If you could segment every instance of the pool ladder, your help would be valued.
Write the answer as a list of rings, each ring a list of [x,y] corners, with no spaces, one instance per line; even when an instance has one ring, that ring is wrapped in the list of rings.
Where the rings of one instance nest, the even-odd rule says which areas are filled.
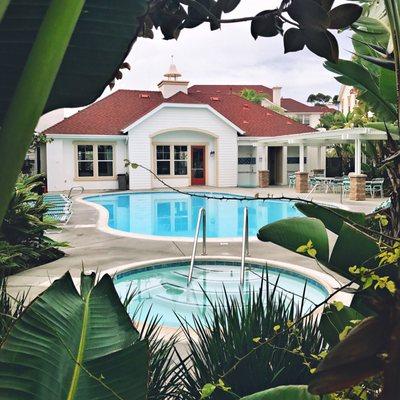
[[[200,232],[200,227],[202,222],[202,244],[203,246],[202,255],[206,255],[206,211],[203,206],[199,211],[198,216],[193,246],[188,277],[188,285],[192,279],[195,261],[197,245]],[[242,244],[241,259],[240,283],[242,286],[244,282],[245,272],[245,258],[250,255],[249,250],[249,244],[248,221],[248,208],[246,207],[244,208],[243,221]]]

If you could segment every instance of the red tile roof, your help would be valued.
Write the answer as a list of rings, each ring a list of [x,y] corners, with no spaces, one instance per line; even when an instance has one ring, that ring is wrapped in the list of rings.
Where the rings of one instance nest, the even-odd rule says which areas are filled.
[[[159,91],[119,90],[55,125],[47,129],[44,133],[55,134],[96,134],[100,135],[121,134],[130,125],[163,103],[188,104],[207,104],[245,132],[247,136],[258,136],[262,137],[311,132],[315,129],[299,123],[283,115],[277,113],[267,108],[252,103],[235,94],[239,86],[233,85],[219,85],[219,89],[215,90],[215,86],[200,86],[204,89],[197,89],[199,86],[192,86],[187,94],[179,92],[168,99],[164,99]],[[263,86],[256,86],[251,87],[263,88]],[[230,88],[234,88],[234,93]]]
[[[199,93],[214,94],[218,93],[233,94],[239,94],[244,89],[249,89],[254,90],[259,93],[263,93],[266,94],[268,99],[272,101],[273,89],[262,85],[194,85],[189,88],[189,93]],[[291,98],[281,98],[281,106],[286,110],[290,112],[333,112],[337,110],[330,108],[326,106],[311,106],[300,102]]]
[[[312,112],[325,113],[337,111],[333,109],[326,106],[310,106],[302,103],[296,100],[289,98],[282,98],[281,102],[281,106],[286,110],[289,112]]]

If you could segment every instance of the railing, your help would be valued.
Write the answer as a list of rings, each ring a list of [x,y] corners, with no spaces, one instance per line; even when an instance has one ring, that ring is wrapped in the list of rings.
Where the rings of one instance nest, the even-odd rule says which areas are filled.
[[[188,277],[188,283],[190,283],[192,279],[193,272],[195,260],[197,246],[200,228],[201,222],[203,222],[203,245],[202,243],[203,248],[202,255],[206,255],[206,212],[205,208],[201,208],[199,211],[194,240],[192,252],[189,272]]]
[[[308,199],[315,190],[319,187],[320,183],[318,181],[312,188],[305,198],[304,200],[308,200]]]
[[[79,189],[80,191],[79,195],[80,193],[81,195],[84,191],[84,187],[82,186],[75,186],[71,187],[68,193],[68,198],[71,198],[73,190]]]
[[[244,208],[243,223],[242,244],[241,262],[240,279],[240,284],[242,285],[244,284],[245,270],[245,257],[250,255],[249,254],[249,243],[248,222],[248,208],[246,207]]]

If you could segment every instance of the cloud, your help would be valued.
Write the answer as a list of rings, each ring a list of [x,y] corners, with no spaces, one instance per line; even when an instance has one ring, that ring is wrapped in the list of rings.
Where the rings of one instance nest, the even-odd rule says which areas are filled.
[[[221,30],[211,32],[206,23],[194,29],[184,30],[177,41],[164,41],[158,31],[153,40],[140,38],[134,45],[127,61],[131,64],[132,70],[124,73],[123,79],[117,83],[113,91],[121,88],[157,90],[157,83],[161,81],[170,63],[170,56],[174,54],[174,61],[185,79],[189,80],[191,84],[262,84],[268,86],[281,85],[283,89],[283,96],[295,98],[304,101],[311,92],[321,92],[333,95],[338,93],[339,85],[334,79],[334,75],[323,68],[323,60],[306,49],[297,53],[283,54],[283,41],[281,36],[273,38],[259,38],[255,41],[250,34],[250,22],[223,24]],[[243,0],[236,11],[224,17],[228,18],[254,15],[262,9],[258,0]],[[350,33],[345,32],[338,36],[342,58],[349,58],[349,53],[344,49],[351,49]],[[267,8],[274,8],[279,2],[274,0],[270,0]]]

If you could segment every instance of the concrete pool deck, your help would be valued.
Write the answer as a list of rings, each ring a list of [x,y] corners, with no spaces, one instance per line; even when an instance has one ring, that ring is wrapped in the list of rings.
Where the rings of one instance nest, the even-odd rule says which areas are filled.
[[[8,291],[13,296],[23,292],[29,292],[28,296],[31,300],[48,287],[51,282],[69,271],[74,279],[78,279],[83,268],[88,271],[97,271],[101,272],[116,267],[133,263],[166,258],[187,257],[191,255],[192,243],[169,240],[151,240],[117,236],[97,229],[98,211],[93,207],[78,201],[73,202],[73,214],[68,224],[64,225],[60,233],[53,233],[49,235],[56,240],[69,242],[70,246],[65,249],[65,257],[50,263],[19,273],[8,278]],[[251,240],[250,245],[250,254],[252,258],[275,260],[293,264],[321,271],[314,261],[300,255],[293,253],[273,244]],[[296,198],[299,196],[293,190],[286,187],[273,187],[262,189],[225,188],[221,189],[202,187],[189,190],[210,191],[252,196],[259,192],[261,197],[269,194],[278,197],[282,195]],[[233,256],[240,257],[241,251],[241,243],[235,242],[224,242],[207,242],[207,255],[212,256]],[[356,202],[343,198],[343,206],[354,211],[370,212],[385,199],[368,199],[363,202]],[[318,202],[331,203],[340,203],[340,194],[315,193],[311,198]],[[331,244],[335,241],[333,233],[330,237]],[[304,194],[298,198],[305,198],[308,194]]]

